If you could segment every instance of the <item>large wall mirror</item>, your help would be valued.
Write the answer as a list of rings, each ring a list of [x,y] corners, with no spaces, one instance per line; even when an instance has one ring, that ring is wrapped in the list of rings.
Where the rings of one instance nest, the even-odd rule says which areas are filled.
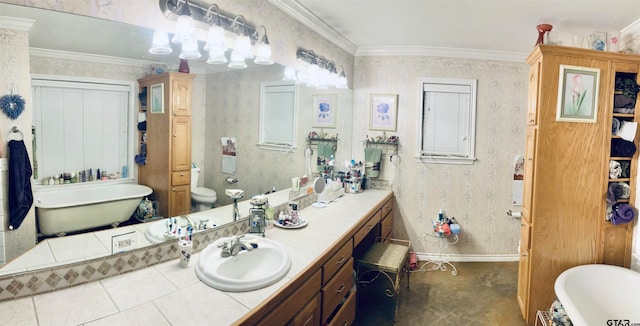
[[[266,66],[250,65],[247,69],[231,70],[223,66],[207,65],[205,56],[197,61],[190,62],[192,73],[197,74],[193,88],[192,159],[203,171],[198,185],[217,191],[218,205],[228,205],[232,201],[224,196],[224,190],[228,188],[239,188],[244,190],[247,197],[273,189],[281,190],[290,187],[292,177],[301,176],[307,172],[307,161],[315,162],[315,157],[305,157],[308,133],[321,130],[312,126],[313,95],[335,94],[337,105],[337,122],[335,128],[325,128],[322,132],[338,135],[336,161],[340,162],[351,158],[352,128],[352,109],[353,95],[351,90],[316,90],[295,84],[298,112],[295,132],[296,146],[275,150],[267,150],[259,147],[260,84],[264,82],[282,81],[284,66],[277,64]],[[36,21],[30,33],[31,69],[33,74],[42,74],[131,81],[137,86],[136,80],[149,72],[151,62],[166,63],[172,68],[178,68],[177,52],[172,56],[155,56],[148,53],[153,30],[117,22],[17,5],[0,3],[0,10],[3,16],[32,19]],[[39,258],[40,265],[25,264],[17,270],[0,269],[0,275],[54,266],[111,254],[111,248],[107,248],[112,235],[125,231],[114,228],[96,232],[92,235],[82,234],[64,236],[68,239],[66,246],[71,246],[76,252],[91,252],[90,256],[49,262],[47,257]],[[221,142],[222,137],[234,137],[237,141],[237,166],[234,174],[223,173]],[[63,56],[49,57],[49,50],[66,51]],[[37,254],[45,252],[40,243],[29,251]],[[98,250],[89,249],[90,243],[101,243],[105,248]],[[225,181],[229,175],[239,180],[236,184],[230,184]],[[81,53],[90,54],[85,61],[81,57],[68,53]],[[145,239],[137,238],[141,245],[152,244]],[[272,36],[271,43],[277,45],[278,39]],[[132,154],[137,148],[129,148]],[[135,168],[129,171],[135,174]],[[13,261],[20,261],[20,256]]]

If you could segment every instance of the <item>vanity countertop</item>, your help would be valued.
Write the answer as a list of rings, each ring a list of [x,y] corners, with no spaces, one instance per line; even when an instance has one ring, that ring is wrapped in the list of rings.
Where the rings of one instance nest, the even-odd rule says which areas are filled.
[[[371,209],[391,197],[392,191],[371,189],[361,193],[347,194],[323,208],[306,207],[298,214],[308,221],[308,225],[300,229],[282,229],[274,226],[266,229],[266,237],[279,242],[284,245],[292,260],[292,266],[286,277],[274,284],[255,291],[234,293],[216,290],[199,281],[193,271],[200,253],[195,253],[188,268],[179,267],[177,259],[161,263],[142,269],[97,281],[34,296],[0,302],[0,312],[22,311],[8,315],[5,321],[10,324],[42,325],[49,324],[62,325],[156,324],[169,325],[228,325],[244,318],[276,293],[285,288],[319,260],[326,251],[348,234],[355,225],[370,213]]]

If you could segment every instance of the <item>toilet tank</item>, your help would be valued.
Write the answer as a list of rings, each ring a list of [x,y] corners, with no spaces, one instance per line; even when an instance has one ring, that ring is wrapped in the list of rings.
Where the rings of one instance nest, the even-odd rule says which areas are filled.
[[[198,187],[198,182],[200,171],[200,169],[198,168],[192,168],[191,171],[191,189],[196,189],[194,188]]]

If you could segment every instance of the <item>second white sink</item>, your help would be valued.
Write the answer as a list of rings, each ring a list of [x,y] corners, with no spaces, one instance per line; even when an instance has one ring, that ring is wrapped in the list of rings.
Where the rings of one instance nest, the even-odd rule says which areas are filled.
[[[201,281],[210,286],[219,290],[233,292],[243,292],[259,289],[275,283],[283,278],[291,268],[291,260],[283,246],[279,243],[269,239],[251,235],[246,235],[239,240],[246,244],[256,243],[258,247],[250,251],[241,249],[235,256],[221,257],[222,248],[217,247],[225,242],[237,241],[235,237],[219,239],[205,248],[200,254],[195,270],[196,274]]]

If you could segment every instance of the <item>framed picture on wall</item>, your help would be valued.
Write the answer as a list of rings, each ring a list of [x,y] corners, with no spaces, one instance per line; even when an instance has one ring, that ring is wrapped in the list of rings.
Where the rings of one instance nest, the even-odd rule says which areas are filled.
[[[564,65],[560,65],[560,76],[558,89],[557,112],[556,120],[570,122],[596,123],[597,117],[597,110],[600,69]]]
[[[329,94],[327,95],[314,95],[312,98],[313,103],[312,122],[312,127],[325,128],[336,128],[337,106],[336,102],[337,94]]]
[[[398,94],[372,94],[371,98],[370,121],[369,130],[396,131],[397,119],[397,106]]]
[[[156,84],[151,86],[151,100],[150,113],[164,113],[164,83],[159,83],[161,84]]]

